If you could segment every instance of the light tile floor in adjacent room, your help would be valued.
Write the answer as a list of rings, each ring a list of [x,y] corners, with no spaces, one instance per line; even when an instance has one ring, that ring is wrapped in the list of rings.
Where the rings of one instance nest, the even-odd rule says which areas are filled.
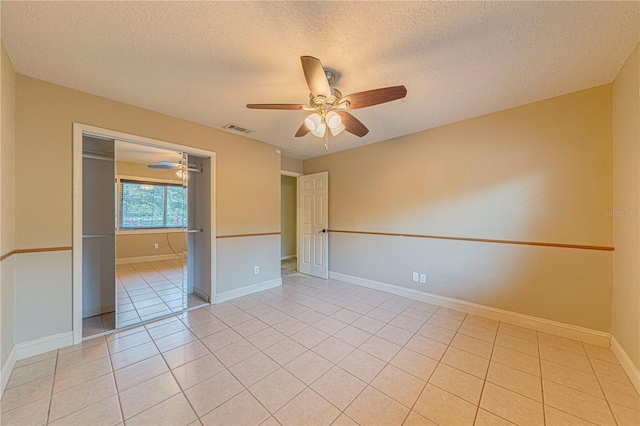
[[[611,350],[332,280],[325,281],[297,274],[283,277],[284,286],[195,310],[17,362],[2,400],[0,422],[4,425],[31,424],[116,424],[175,425],[215,424],[322,425],[384,424],[427,425],[571,425],[640,425],[640,399]]]
[[[92,335],[101,333],[115,329],[115,311],[89,317],[83,318],[83,337],[87,337]]]
[[[281,276],[289,275],[294,274],[297,272],[297,258],[293,258],[285,259],[281,260]]]
[[[117,314],[109,313],[94,316],[83,319],[83,336],[85,337],[111,330],[117,327],[121,328],[160,317],[183,311],[185,307],[189,308],[209,303],[193,293],[188,294],[183,287],[182,262],[178,260],[145,262],[116,266],[116,282]]]

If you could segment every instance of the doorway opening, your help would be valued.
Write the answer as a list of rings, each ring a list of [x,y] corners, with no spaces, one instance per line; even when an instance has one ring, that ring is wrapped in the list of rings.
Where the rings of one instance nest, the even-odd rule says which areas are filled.
[[[297,209],[297,177],[282,175],[281,178],[281,275],[283,276],[292,274],[297,272]]]
[[[214,179],[215,153],[74,124],[74,189],[73,302],[74,344],[86,337],[98,335],[208,304],[215,300],[215,183]]]
[[[281,276],[291,275],[297,272],[298,268],[297,260],[298,256],[297,217],[297,211],[298,207],[297,202],[297,179],[298,173],[282,171],[281,174],[281,270]]]

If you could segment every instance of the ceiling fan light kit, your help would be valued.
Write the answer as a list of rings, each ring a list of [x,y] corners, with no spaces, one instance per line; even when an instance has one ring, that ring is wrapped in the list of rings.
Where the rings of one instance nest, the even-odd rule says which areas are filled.
[[[314,136],[321,137],[319,138],[324,137],[326,130],[326,124],[323,122],[313,130],[311,132]]]
[[[344,124],[340,123],[340,125],[335,127],[330,127],[331,134],[335,137],[343,131],[345,130],[345,128]]]
[[[321,138],[325,135],[327,127],[329,128],[333,136],[335,136],[343,131],[345,127],[342,123],[342,118],[334,111],[330,111],[323,116],[323,111],[320,113],[314,113],[305,118],[304,123],[306,127],[313,135]]]
[[[342,123],[342,119],[341,118],[335,111],[332,111],[327,114],[326,119],[327,125],[331,128],[335,128],[339,127]]]
[[[345,130],[359,137],[365,136],[369,131],[365,125],[347,111],[385,103],[406,97],[407,89],[403,86],[396,86],[360,92],[343,97],[341,92],[332,86],[336,79],[336,75],[332,72],[325,70],[318,59],[310,56],[302,56],[301,59],[304,75],[311,93],[309,105],[293,104],[246,104],[248,109],[304,110],[313,112],[305,120],[294,136],[301,137],[309,133],[320,138],[325,137],[325,150],[328,150],[328,137],[327,126],[334,137]]]
[[[313,132],[317,129],[323,124],[323,120],[321,116],[317,113],[314,113],[305,118],[304,123],[308,130],[312,132]]]

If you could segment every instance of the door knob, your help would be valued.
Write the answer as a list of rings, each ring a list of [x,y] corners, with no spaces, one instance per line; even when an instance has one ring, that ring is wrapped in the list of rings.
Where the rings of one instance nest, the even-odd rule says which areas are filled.
[[[324,233],[326,233],[330,230],[326,229],[323,229],[319,232]]]

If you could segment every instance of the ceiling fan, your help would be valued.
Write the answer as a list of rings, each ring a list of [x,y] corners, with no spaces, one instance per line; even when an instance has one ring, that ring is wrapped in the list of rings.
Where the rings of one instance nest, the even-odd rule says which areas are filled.
[[[178,163],[174,162],[164,161],[159,161],[158,164],[151,164],[147,166],[148,168],[155,169],[164,169],[175,170],[182,169],[182,163],[178,162]]]
[[[371,90],[348,95],[343,97],[341,92],[332,86],[336,78],[335,73],[324,69],[319,59],[309,56],[301,56],[302,66],[306,81],[311,92],[309,105],[295,104],[246,104],[247,108],[254,109],[287,110],[299,110],[312,111],[298,130],[294,137],[301,137],[310,132],[317,137],[328,137],[327,126],[334,137],[345,130],[359,137],[365,136],[369,132],[368,128],[348,111],[376,105],[403,98],[407,95],[407,90],[405,86],[395,86]],[[325,150],[327,146],[325,141]]]
[[[158,164],[153,164],[147,165],[148,168],[153,169],[158,169],[179,170],[183,170],[183,163],[181,162],[159,161]],[[200,166],[193,164],[187,164],[186,169],[189,171],[202,172],[202,168]]]

